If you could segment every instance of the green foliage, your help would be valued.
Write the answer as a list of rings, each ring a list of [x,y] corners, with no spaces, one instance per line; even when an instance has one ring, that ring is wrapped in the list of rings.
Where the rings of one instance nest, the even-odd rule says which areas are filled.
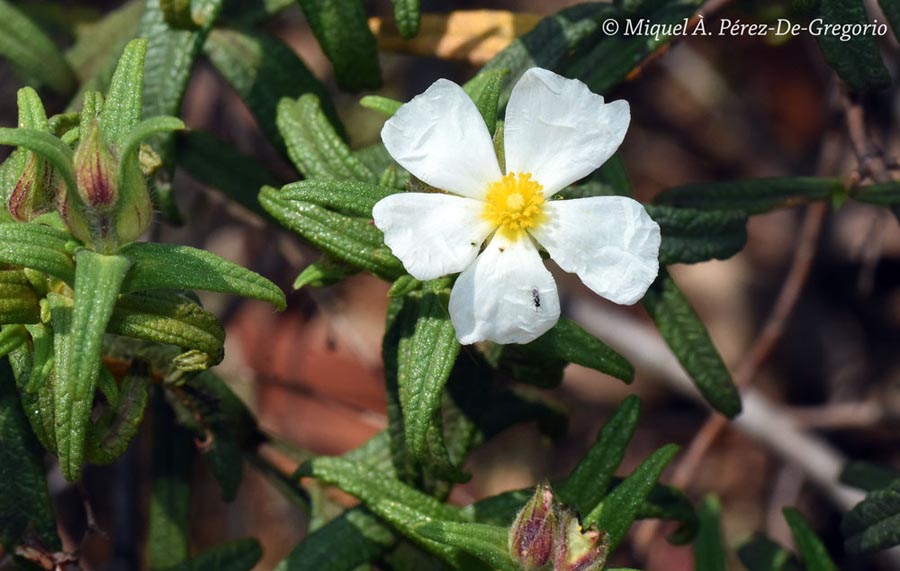
[[[251,571],[262,557],[262,548],[256,539],[248,538],[233,541],[217,546],[172,568],[171,571]]]
[[[76,86],[76,78],[71,68],[62,54],[52,41],[38,26],[6,0],[0,0],[0,55],[10,61],[16,69],[27,81],[46,85],[61,95],[70,95]]]
[[[420,24],[420,0],[391,0],[398,29],[403,37],[408,39],[414,37],[418,33]]]
[[[800,564],[790,552],[770,539],[762,535],[756,535],[738,549],[738,556],[741,561],[748,571],[801,571]]]
[[[720,523],[721,506],[715,497],[705,497],[698,512],[699,520],[699,531],[694,541],[695,571],[726,571],[726,564],[725,551]]]
[[[798,511],[792,508],[785,508],[783,513],[791,529],[800,556],[807,571],[837,571],[837,567],[830,558],[821,541],[808,526]]]
[[[743,180],[689,184],[668,190],[657,196],[655,201],[660,204],[703,210],[737,211],[749,214],[760,214],[774,209],[794,206],[813,201],[831,200],[842,196],[845,192],[843,183],[839,179],[802,177],[779,178]]]
[[[336,79],[341,88],[350,90],[373,89],[381,87],[381,72],[379,64],[375,38],[369,29],[364,6],[362,0],[298,0],[322,49],[333,65]]]
[[[843,469],[840,475],[840,481],[845,484],[869,492],[888,487],[896,480],[900,478],[900,472],[887,468],[881,466],[860,461],[850,461]]]
[[[7,223],[0,223],[0,263],[29,268],[48,274],[70,284],[74,283],[75,265],[71,255],[69,246],[72,240],[68,234],[50,227],[34,223],[25,224]]]
[[[647,205],[646,209],[650,215],[660,226],[662,237],[659,259],[661,265],[669,265],[679,263],[694,263],[717,259],[727,259],[741,250],[746,242],[746,216],[743,212],[698,210],[686,208],[673,208],[660,205]]]
[[[55,393],[56,426],[55,430],[61,470],[66,478],[73,481],[80,479],[87,431],[100,365],[103,337],[124,278],[132,262],[124,256],[110,256],[83,249],[76,252],[76,269],[74,299],[70,306],[70,300],[57,296],[51,299],[51,303],[55,333],[57,371]]]
[[[841,529],[845,539],[845,548],[852,553],[865,553],[889,548],[900,545],[900,477],[887,486],[870,492],[863,501],[856,505],[844,518]]]
[[[11,371],[4,358],[0,363],[0,459],[0,479],[4,483],[0,488],[0,544],[7,553],[13,552],[16,546],[21,544],[27,528],[31,526],[38,539],[50,548],[59,549],[60,545],[45,479],[41,448],[32,433],[18,397]]]
[[[732,418],[741,412],[740,395],[731,378],[729,373],[704,326],[673,280],[665,270],[661,270],[658,278],[648,291],[643,301],[644,306],[657,325],[661,334],[705,398],[716,410]]]
[[[851,35],[848,40],[843,40],[840,35],[828,34],[818,34],[816,38],[827,61],[852,91],[864,91],[888,87],[891,82],[890,75],[881,58],[877,38],[867,34]],[[813,16],[821,18],[824,25],[832,24],[836,25],[867,24],[871,22],[866,13],[866,8],[863,0],[818,0]]]
[[[296,98],[308,92],[317,96],[325,114],[335,127],[340,129],[340,122],[324,87],[303,62],[286,44],[270,36],[250,30],[218,29],[212,31],[203,49],[216,68],[247,104],[263,131],[271,141],[284,145],[276,123],[276,109],[281,98]]]

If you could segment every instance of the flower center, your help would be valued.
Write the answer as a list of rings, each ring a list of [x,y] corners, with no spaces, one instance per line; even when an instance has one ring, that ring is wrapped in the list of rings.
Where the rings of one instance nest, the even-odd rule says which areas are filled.
[[[509,173],[499,180],[490,184],[486,196],[483,217],[509,238],[517,238],[525,231],[539,225],[546,218],[543,209],[544,198],[541,185],[532,179],[530,173]]]

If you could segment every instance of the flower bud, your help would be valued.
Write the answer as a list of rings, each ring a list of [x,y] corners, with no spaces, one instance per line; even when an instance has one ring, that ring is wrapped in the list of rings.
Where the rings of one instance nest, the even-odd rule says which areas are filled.
[[[81,199],[87,208],[99,211],[108,211],[114,207],[118,198],[118,187],[117,174],[118,162],[102,139],[99,127],[99,120],[93,119],[85,130],[84,138],[79,144],[74,157],[78,190]]]
[[[25,168],[9,197],[7,206],[10,214],[19,221],[27,222],[51,210],[55,195],[55,183],[52,168],[45,159],[32,152],[27,152]]]
[[[608,533],[591,528],[584,532],[576,515],[569,510],[565,510],[561,516],[553,557],[553,571],[599,571],[605,564],[609,547]]]
[[[523,571],[534,571],[544,568],[550,561],[557,532],[558,520],[553,492],[547,483],[537,487],[534,495],[519,513],[511,528],[509,538],[509,549],[511,558],[520,565]]]

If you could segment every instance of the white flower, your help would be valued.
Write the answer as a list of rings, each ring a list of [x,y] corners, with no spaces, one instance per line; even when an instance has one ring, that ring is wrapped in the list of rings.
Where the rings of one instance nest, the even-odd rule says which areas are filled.
[[[618,304],[638,302],[657,275],[660,231],[641,204],[627,197],[607,196],[567,200],[546,199],[600,167],[620,146],[630,121],[629,103],[620,100],[608,104],[579,81],[567,79],[545,69],[531,68],[514,87],[506,111],[504,135],[506,174],[501,172],[489,132],[475,105],[459,86],[443,78],[405,105],[383,126],[382,139],[391,156],[410,173],[443,193],[398,193],[380,200],[373,209],[374,221],[388,245],[412,276],[422,281],[461,272],[451,292],[449,310],[460,344],[489,340],[504,344],[530,342],[549,330],[559,320],[560,306],[556,283],[544,264],[537,247],[544,249],[563,270],[575,273],[594,292]]]

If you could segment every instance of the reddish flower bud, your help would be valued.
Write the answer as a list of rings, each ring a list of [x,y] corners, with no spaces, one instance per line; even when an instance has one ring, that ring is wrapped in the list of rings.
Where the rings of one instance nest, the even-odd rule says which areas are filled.
[[[51,210],[54,202],[56,186],[52,168],[46,160],[32,152],[27,152],[27,156],[24,171],[17,181],[8,201],[8,211],[17,220],[27,222]]]
[[[511,558],[520,565],[523,571],[536,571],[544,568],[550,562],[557,533],[558,519],[553,492],[547,483],[537,487],[534,495],[519,513],[511,527],[509,539],[509,549]]]

